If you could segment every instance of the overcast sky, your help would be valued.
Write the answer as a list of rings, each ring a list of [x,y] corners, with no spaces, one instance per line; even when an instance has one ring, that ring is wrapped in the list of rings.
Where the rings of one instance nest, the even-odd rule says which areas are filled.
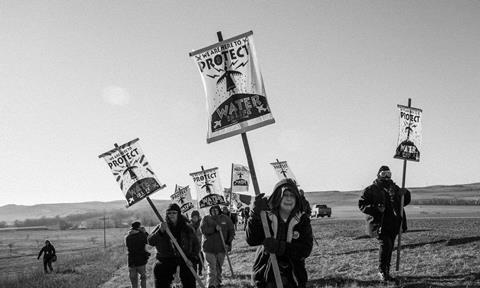
[[[151,197],[165,200],[177,185],[194,185],[189,173],[205,168],[218,167],[223,187],[229,187],[231,162],[247,164],[241,136],[206,144],[207,120],[206,101],[199,71],[188,53],[217,42],[217,30],[227,38],[252,30],[269,103],[276,123],[247,133],[262,192],[270,193],[277,179],[270,162],[286,159],[305,191],[342,190],[360,190],[371,183],[381,165],[390,165],[395,182],[401,183],[402,160],[393,159],[398,135],[398,104],[405,104],[412,97],[412,106],[423,109],[423,129],[420,162],[408,162],[406,187],[480,182],[480,1],[126,1],[34,1],[0,0],[0,205],[125,200],[106,163],[98,155],[136,137],[157,176],[168,187]]]

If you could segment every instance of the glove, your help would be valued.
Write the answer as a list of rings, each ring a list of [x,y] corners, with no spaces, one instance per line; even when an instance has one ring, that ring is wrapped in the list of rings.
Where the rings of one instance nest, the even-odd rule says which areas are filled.
[[[285,252],[286,243],[285,241],[281,241],[274,238],[268,237],[270,238],[265,238],[263,243],[264,247],[264,250],[269,253],[273,253],[278,255],[280,256],[284,254]]]
[[[225,249],[226,247],[227,252],[231,252],[232,248],[231,244],[225,244]]]
[[[268,202],[266,197],[264,197],[264,193],[261,193],[255,197],[255,200],[253,204],[253,210],[252,210],[254,215],[260,215],[260,212],[268,210]]]
[[[405,188],[400,188],[399,191],[400,196],[404,196],[407,192],[408,190]]]

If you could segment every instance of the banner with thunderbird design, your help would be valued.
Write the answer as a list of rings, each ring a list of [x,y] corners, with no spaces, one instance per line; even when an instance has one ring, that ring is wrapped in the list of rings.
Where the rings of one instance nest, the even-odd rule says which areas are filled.
[[[192,200],[190,188],[188,185],[184,187],[177,185],[176,185],[174,194],[170,196],[173,201],[179,205],[181,209],[181,213],[185,213],[194,208],[194,205]]]
[[[420,156],[421,134],[422,127],[421,123],[422,117],[422,110],[417,108],[410,107],[401,105],[397,105],[399,109],[399,133],[396,151],[394,157],[394,158],[410,160],[411,161],[420,161]]]
[[[267,100],[263,81],[258,62],[253,39],[253,32],[250,31],[193,52],[189,54],[197,66],[201,75],[207,100],[208,121],[207,144],[216,141],[252,130],[275,122],[270,110]]]
[[[223,191],[218,174],[218,168],[217,167],[213,168],[191,173],[189,174],[192,176],[196,189],[197,193],[197,197],[200,208],[204,208],[215,205],[222,204],[226,204],[225,199],[223,195]]]

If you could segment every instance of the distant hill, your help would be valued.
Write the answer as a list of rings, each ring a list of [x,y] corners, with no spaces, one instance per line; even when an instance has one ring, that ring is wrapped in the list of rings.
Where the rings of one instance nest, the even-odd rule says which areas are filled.
[[[45,204],[41,204],[29,206],[23,205],[6,205],[0,207],[0,221],[5,221],[11,223],[16,220],[35,219],[43,217],[53,217],[58,216],[63,217],[74,214],[81,214],[93,212],[103,212],[104,210],[108,213],[117,210],[125,210],[125,201],[97,202],[67,203]],[[408,188],[412,193],[412,200],[445,199],[476,200],[480,199],[480,183],[471,183],[473,184],[449,185],[438,185],[432,186]],[[356,206],[359,198],[362,191],[314,191],[304,193],[311,204],[326,204],[330,206]],[[127,209],[133,212],[143,210],[152,211],[147,201],[142,201]],[[169,202],[168,200],[153,200],[156,206],[162,215]]]
[[[480,199],[480,183],[471,183],[473,184],[449,185],[438,185],[432,186],[407,188],[411,191],[412,199],[413,201],[417,201],[431,199],[447,199],[451,200],[455,199],[460,200],[476,200]],[[338,191],[326,191],[320,192],[306,192],[305,194],[308,201],[312,204],[326,204],[330,206],[356,206],[359,198],[363,191],[348,191],[344,192]]]

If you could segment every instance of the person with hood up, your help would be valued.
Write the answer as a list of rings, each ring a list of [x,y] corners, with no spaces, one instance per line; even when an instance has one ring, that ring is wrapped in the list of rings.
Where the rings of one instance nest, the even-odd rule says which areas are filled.
[[[184,288],[196,288],[196,279],[188,267],[190,263],[194,268],[198,262],[198,255],[201,248],[194,230],[188,223],[185,216],[182,215],[180,207],[176,203],[171,203],[166,210],[166,221],[158,225],[147,238],[148,244],[156,247],[157,252],[156,257],[157,261],[154,267],[154,282],[155,288],[169,288],[174,278],[178,266],[180,266],[180,280]],[[167,225],[172,234],[188,259],[189,263],[188,265],[178,252],[166,231]]]
[[[201,245],[202,241],[202,233],[200,227],[201,221],[202,219],[198,210],[193,210],[195,211],[192,211],[190,216],[191,220],[191,225],[194,230],[198,240]],[[200,276],[201,274],[202,276],[203,264],[205,260],[205,259],[202,252],[200,250],[199,255],[200,260],[198,263],[197,270]]]
[[[133,288],[138,288],[138,273],[140,276],[140,282],[141,288],[146,288],[146,282],[147,278],[146,273],[146,266],[150,253],[145,250],[145,246],[147,243],[147,239],[148,233],[146,232],[144,227],[142,227],[140,221],[134,221],[131,226],[125,238],[126,246],[128,250],[128,261],[129,277]]]
[[[222,277],[222,268],[226,254],[231,250],[232,244],[235,234],[234,226],[230,218],[222,213],[218,205],[213,205],[209,211],[210,215],[206,215],[202,220],[201,225],[201,230],[204,237],[202,245],[203,250],[207,264],[207,271],[208,273],[207,278],[208,288],[216,288],[221,287]],[[222,243],[222,238],[219,233],[222,233],[225,243]]]
[[[367,225],[368,229],[367,233],[371,236],[376,236],[379,240],[380,245],[379,254],[379,276],[382,281],[393,281],[394,279],[390,274],[390,263],[395,239],[400,230],[402,219],[402,213],[400,212],[401,200],[401,196],[404,196],[404,206],[409,205],[411,198],[410,192],[407,189],[398,187],[391,179],[391,172],[388,166],[381,166],[377,174],[377,178],[373,183],[364,190],[358,203],[359,209],[366,214]]]
[[[275,185],[272,195],[267,199],[263,193],[256,196],[252,212],[247,224],[246,235],[246,241],[251,246],[255,246],[260,245],[256,252],[253,270],[252,279],[256,287],[261,288],[275,288],[276,284],[270,258],[270,253],[274,253],[277,258],[283,285],[284,288],[305,288],[308,280],[307,272],[305,266],[305,259],[310,255],[313,245],[313,235],[309,215],[305,212],[305,208],[296,184],[294,180],[288,178],[282,180]],[[272,237],[266,238],[264,233],[260,215],[261,211],[266,211],[268,224]]]
[[[56,252],[54,247],[49,240],[45,240],[45,245],[40,251],[37,257],[37,261],[41,256],[43,252],[43,259],[44,273],[48,274],[47,265],[50,270],[50,272],[53,272],[52,262],[56,261]]]

